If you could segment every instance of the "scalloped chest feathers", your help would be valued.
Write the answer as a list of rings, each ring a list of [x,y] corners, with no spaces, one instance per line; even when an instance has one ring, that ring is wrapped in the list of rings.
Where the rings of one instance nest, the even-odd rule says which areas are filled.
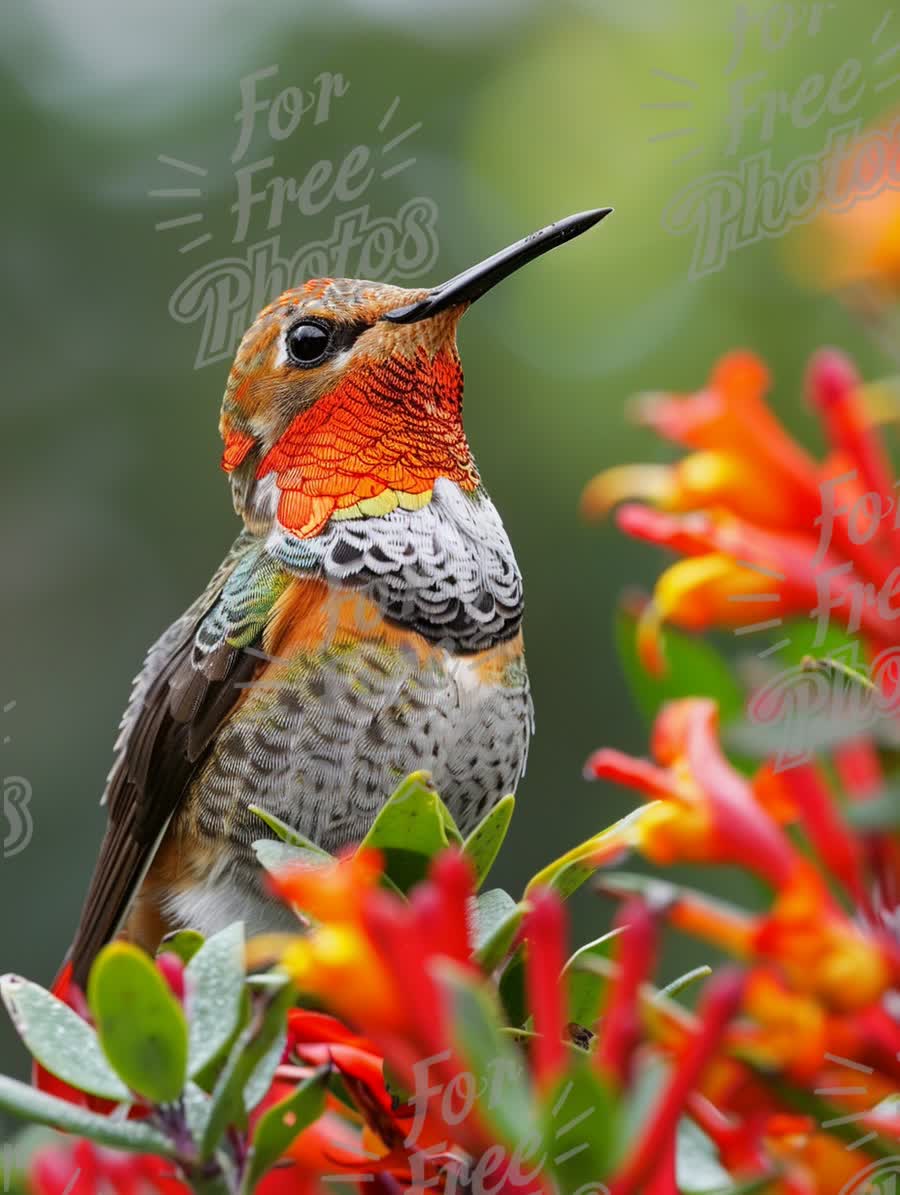
[[[463,831],[469,830],[502,795],[515,790],[525,766],[533,716],[521,635],[523,583],[500,518],[483,490],[470,496],[445,479],[438,480],[431,503],[416,512],[399,509],[381,518],[334,520],[322,535],[303,541],[278,530],[252,548],[231,575],[217,604],[199,627],[195,651],[213,653],[225,643],[260,642],[257,626],[264,621],[258,672],[222,726],[203,769],[194,780],[167,844],[175,852],[183,835],[215,844],[225,835],[233,848],[204,874],[185,876],[167,900],[174,917],[203,908],[206,933],[226,922],[233,904],[261,894],[252,844],[265,830],[247,806],[261,804],[331,851],[362,837],[384,800],[408,773],[425,768]],[[197,884],[205,895],[199,907]]]

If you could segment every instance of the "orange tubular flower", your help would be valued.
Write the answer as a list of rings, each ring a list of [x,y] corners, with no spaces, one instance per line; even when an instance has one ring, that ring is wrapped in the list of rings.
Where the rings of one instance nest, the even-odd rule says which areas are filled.
[[[656,763],[635,759],[608,748],[592,755],[584,771],[593,778],[614,780],[655,799],[642,817],[629,825],[630,843],[656,862],[728,862],[749,865],[775,889],[787,886],[796,869],[797,857],[786,836],[762,811],[748,783],[730,767],[721,752],[717,736],[717,708],[713,701],[697,699],[674,703],[665,708],[657,720],[651,744]]]
[[[381,860],[377,852],[363,851],[321,866],[288,868],[270,883],[278,895],[319,922],[315,931],[305,937],[295,939],[283,955],[282,964],[301,989],[325,1001],[341,1015],[359,1023],[373,1021],[385,1028],[396,1026],[400,1014],[391,980],[362,925],[363,912],[367,900],[376,889],[381,877]],[[366,984],[360,984],[357,977],[366,974]]]
[[[665,546],[686,557],[663,572],[638,625],[639,650],[646,668],[657,673],[665,668],[660,632],[667,621],[693,631],[725,626],[741,633],[769,627],[787,616],[811,616],[822,629],[832,618],[865,637],[874,650],[894,646],[900,609],[900,538],[893,474],[862,398],[860,383],[853,366],[835,350],[823,350],[812,359],[807,377],[808,397],[825,428],[832,452],[817,463],[787,434],[764,401],[770,377],[759,359],[747,352],[733,352],[717,362],[706,388],[692,395],[657,395],[637,402],[638,421],[695,452],[673,465],[617,467],[595,478],[586,489],[582,507],[590,517],[603,515],[618,502],[637,498],[620,509],[617,522],[628,534]]]
[[[586,772],[593,777],[614,780],[656,799],[641,817],[627,824],[628,844],[658,863],[695,862],[739,864],[753,871],[771,887],[775,896],[768,914],[755,918],[727,915],[718,907],[689,899],[675,902],[673,919],[728,950],[772,963],[797,992],[816,998],[826,1009],[840,1011],[865,1007],[878,1000],[900,974],[900,953],[877,925],[867,933],[847,917],[830,893],[829,882],[842,882],[850,896],[863,890],[862,856],[858,845],[849,848],[842,840],[846,832],[836,813],[824,814],[825,793],[815,788],[808,771],[786,772],[779,779],[788,792],[781,800],[782,811],[809,827],[811,841],[831,875],[827,882],[797,849],[769,812],[771,770],[765,767],[756,786],[731,768],[717,742],[715,703],[704,699],[686,699],[663,707],[651,737],[656,764],[602,749],[588,761]],[[760,801],[757,788],[769,795]]]
[[[861,308],[866,315],[875,315],[881,307],[894,303],[900,291],[900,203],[897,193],[900,152],[898,148],[898,114],[885,114],[848,147],[842,144],[829,165],[833,192],[829,203],[808,227],[797,230],[791,241],[793,263],[815,287],[838,292],[853,306]]]

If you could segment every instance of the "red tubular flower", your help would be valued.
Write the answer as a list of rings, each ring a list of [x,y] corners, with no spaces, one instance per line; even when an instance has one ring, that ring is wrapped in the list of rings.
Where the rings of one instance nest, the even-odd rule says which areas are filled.
[[[820,858],[833,876],[840,881],[849,897],[862,909],[870,909],[870,904],[864,871],[864,852],[858,840],[851,834],[836,805],[819,768],[812,763],[800,763],[790,768],[777,772],[768,767],[761,769],[754,781],[756,792],[765,787],[770,793],[773,786],[781,791],[784,801],[795,810]]]
[[[156,959],[157,968],[163,976],[176,999],[183,1002],[185,996],[184,963],[179,957],[167,951],[163,951]]]
[[[654,919],[644,899],[635,897],[625,902],[618,913],[615,925],[625,931],[617,938],[617,956],[618,968],[615,978],[609,985],[606,1004],[599,1030],[595,1058],[596,1064],[623,1089],[629,1083],[634,1053],[642,1037],[642,1026],[639,1011],[639,989],[650,977],[655,959],[657,936]]]
[[[718,1047],[728,1025],[740,1006],[744,983],[743,977],[736,972],[722,971],[707,983],[698,1012],[698,1028],[687,1043],[673,1070],[667,1086],[652,1111],[622,1169],[610,1184],[611,1195],[629,1195],[640,1187],[653,1172],[658,1162],[671,1148],[679,1118],[691,1092],[699,1083],[705,1069]]]
[[[419,925],[432,944],[432,949],[439,949],[442,954],[462,965],[469,966],[473,943],[471,937],[469,921],[469,904],[474,892],[473,873],[470,865],[461,851],[450,849],[438,856],[429,873],[430,884],[418,886],[412,895],[412,903]]]
[[[879,497],[885,510],[893,509],[894,478],[884,447],[856,396],[862,382],[852,363],[842,354],[826,348],[815,354],[809,364],[807,374],[807,392],[810,402],[821,418],[829,440],[836,452],[842,455],[857,472],[863,489]]]
[[[567,1050],[563,1042],[565,986],[562,975],[565,962],[566,918],[564,906],[556,893],[549,889],[538,888],[530,894],[530,908],[523,923],[522,936],[527,945],[526,966],[526,992],[536,1034],[533,1044],[532,1061],[536,1081],[544,1088],[549,1087],[564,1069]]]

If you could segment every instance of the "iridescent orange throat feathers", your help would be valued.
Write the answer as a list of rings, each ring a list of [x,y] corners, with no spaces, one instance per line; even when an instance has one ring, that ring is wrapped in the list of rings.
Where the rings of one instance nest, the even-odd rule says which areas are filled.
[[[428,503],[436,478],[447,477],[469,492],[478,487],[479,477],[462,427],[462,371],[455,348],[444,347],[432,352],[420,344],[411,356],[397,350],[384,358],[361,357],[335,388],[296,415],[256,468],[257,481],[274,473],[279,492],[278,523],[300,538],[317,535],[331,518],[385,515],[397,507],[413,510]],[[227,433],[223,467],[229,472],[239,467],[255,443],[253,437],[237,430]]]

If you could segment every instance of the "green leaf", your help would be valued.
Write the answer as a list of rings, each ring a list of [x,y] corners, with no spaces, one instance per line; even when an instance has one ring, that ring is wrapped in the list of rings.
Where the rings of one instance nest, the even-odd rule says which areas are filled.
[[[642,895],[652,907],[664,909],[684,898],[727,917],[745,916],[745,911],[734,904],[709,895],[697,889],[671,881],[660,876],[622,871],[604,872],[597,885],[603,893],[619,898],[636,894]]]
[[[195,1144],[201,1140],[207,1123],[212,1104],[210,1095],[194,1082],[189,1080],[186,1085],[183,1094],[183,1101],[186,1124]]]
[[[238,1036],[250,1022],[253,1003],[250,982],[251,976],[245,980],[245,987],[241,997],[238,1020],[229,1037],[206,1065],[192,1076],[194,1082],[207,1093],[211,1092],[225,1062],[230,1055]],[[277,977],[277,988],[281,988],[285,981],[284,975],[280,973]]]
[[[188,1032],[183,1010],[150,958],[137,947],[127,943],[113,942],[102,950],[93,965],[88,982],[88,999],[103,1050],[119,1077],[133,1089],[153,1102],[163,1104],[176,1100],[184,1087],[187,1068]]]
[[[256,1184],[284,1153],[300,1133],[319,1118],[323,1111],[330,1068],[322,1067],[302,1082],[290,1096],[269,1108],[257,1123],[252,1139],[249,1165],[243,1189],[251,1193]]]
[[[592,1031],[598,1018],[606,987],[605,979],[596,972],[585,969],[580,965],[588,958],[609,958],[615,939],[623,931],[620,927],[582,946],[567,962],[564,973],[568,978],[569,1020]]]
[[[730,1191],[733,1185],[733,1179],[720,1163],[717,1150],[711,1139],[692,1121],[682,1117],[677,1129],[676,1146],[676,1172],[678,1189],[685,1195],[703,1195],[707,1192],[718,1191]]]
[[[618,1141],[619,1119],[617,1101],[588,1058],[574,1055],[567,1070],[548,1091],[542,1102],[542,1120],[545,1155],[562,1191],[596,1190],[613,1167]]]
[[[15,1027],[26,1046],[37,1061],[55,1076],[79,1090],[118,1102],[132,1100],[131,1093],[116,1074],[105,1057],[94,1029],[68,1006],[40,986],[10,973],[0,978],[0,993]]]
[[[288,1010],[292,1005],[296,994],[292,984],[287,983],[270,1000],[256,1011],[249,1024],[238,1037],[225,1063],[213,1089],[210,1113],[200,1145],[201,1158],[206,1159],[211,1157],[227,1126],[242,1124],[246,1117],[244,1092],[255,1070],[262,1060],[271,1055],[274,1045],[283,1035]]]
[[[427,772],[415,772],[405,779],[379,812],[360,848],[370,847],[380,850],[384,857],[387,876],[405,893],[425,877],[431,859],[450,844],[462,846],[462,838],[449,812],[432,786]]]
[[[243,1097],[245,1109],[248,1113],[262,1100],[268,1091],[287,1044],[287,1031],[286,1026],[272,1043],[270,1047],[255,1066],[244,1089]]]
[[[857,650],[858,658],[865,659],[866,654],[860,639],[850,634],[834,620],[830,620],[823,630],[816,619],[800,618],[786,621],[778,628],[777,637],[780,646],[775,658],[782,664],[799,666],[807,656],[819,657],[852,653],[853,645]]]
[[[453,1038],[473,1080],[480,1117],[488,1124],[497,1140],[511,1150],[523,1142],[537,1139],[537,1124],[525,1067],[520,1054],[504,1032],[497,1007],[488,988],[475,982],[457,966],[446,962],[435,966],[437,980],[449,996]]]
[[[464,842],[463,849],[473,866],[476,878],[476,888],[480,887],[490,871],[502,845],[512,818],[515,806],[515,798],[511,794],[502,798],[469,835]]]
[[[120,1120],[92,1112],[59,1098],[34,1089],[30,1085],[0,1075],[0,1109],[31,1122],[51,1126],[79,1137],[84,1137],[103,1145],[135,1152],[148,1153],[163,1156],[174,1156],[174,1145],[162,1134],[142,1121]]]
[[[630,1153],[645,1127],[669,1079],[671,1072],[671,1065],[657,1055],[647,1055],[639,1053],[636,1059],[636,1065],[622,1109],[622,1118],[620,1127],[619,1160]]]
[[[247,808],[269,827],[280,841],[289,845],[295,846],[320,856],[324,859],[331,859],[331,855],[298,831],[294,829],[277,816],[259,806],[252,804]]]
[[[702,964],[681,975],[660,989],[656,998],[659,1003],[667,999],[672,999],[693,984],[711,975],[713,969],[707,964]]]
[[[546,866],[530,880],[526,887],[525,897],[536,887],[548,886],[556,890],[562,898],[566,899],[594,874],[601,864],[595,861],[602,854],[605,861],[612,852],[629,850],[631,825],[645,814],[650,805],[645,805],[637,808],[616,823],[575,847]]]
[[[617,651],[624,676],[640,713],[651,723],[663,704],[669,701],[702,693],[718,702],[722,724],[742,716],[745,697],[729,663],[703,638],[688,635],[667,627],[665,633],[665,653],[668,667],[664,676],[658,677],[648,674],[638,659],[636,644],[636,619],[625,611],[618,611],[615,622],[615,638]]]
[[[204,936],[197,931],[190,929],[180,929],[164,936],[156,955],[166,952],[174,954],[186,966],[204,943]]]
[[[185,970],[185,1007],[189,1028],[188,1073],[193,1077],[211,1061],[233,1033],[239,1019],[244,981],[244,933],[242,923],[236,923],[209,938],[191,959]]]
[[[523,1027],[528,1018],[525,986],[525,955],[524,948],[521,944],[516,949],[504,968],[498,984],[498,993],[510,1025],[514,1027]]]
[[[501,889],[492,889],[480,894],[475,902],[476,916],[476,926],[475,957],[481,968],[487,972],[493,971],[500,963],[510,948],[525,912],[525,906],[515,901],[508,893]]]
[[[254,841],[253,848],[259,862],[267,871],[275,873],[289,866],[301,864],[305,866],[321,866],[330,858],[323,853],[283,842],[268,839]]]

